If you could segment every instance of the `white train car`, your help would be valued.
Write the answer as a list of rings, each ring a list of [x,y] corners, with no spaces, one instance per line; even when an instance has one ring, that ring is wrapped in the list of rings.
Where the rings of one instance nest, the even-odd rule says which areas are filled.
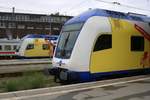
[[[20,40],[12,40],[0,39],[0,58],[9,58],[16,57],[16,53],[15,53],[17,48],[19,47]]]
[[[127,74],[131,72],[146,72],[150,73],[150,18],[146,16],[139,15],[137,16],[124,13],[106,10],[100,9],[93,9],[95,10],[90,10],[80,15],[73,18],[66,22],[62,29],[60,37],[56,48],[54,54],[52,64],[53,62],[53,67],[49,70],[50,74],[54,75],[56,79],[63,81],[77,81],[81,82],[90,81],[94,81],[101,78],[106,75],[121,74]]]

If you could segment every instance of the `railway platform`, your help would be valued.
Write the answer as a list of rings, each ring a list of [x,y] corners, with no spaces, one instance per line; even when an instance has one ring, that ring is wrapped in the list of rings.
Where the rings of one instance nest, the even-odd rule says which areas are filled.
[[[150,98],[150,75],[139,75],[141,76],[136,76],[123,78],[107,80],[100,81],[94,82],[77,84],[60,86],[56,87],[44,88],[40,89],[28,90],[15,92],[3,93],[0,94],[0,100],[149,100]]]

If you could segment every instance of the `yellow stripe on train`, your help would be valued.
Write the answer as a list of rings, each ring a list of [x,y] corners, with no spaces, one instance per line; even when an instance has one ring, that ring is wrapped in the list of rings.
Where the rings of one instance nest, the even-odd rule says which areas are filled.
[[[111,24],[112,32],[109,34],[112,34],[112,48],[107,49],[99,51],[94,52],[93,51],[91,55],[90,68],[91,73],[104,72],[108,72],[125,70],[140,69],[150,66],[150,62],[149,58],[150,52],[150,45],[148,40],[146,39],[144,39],[144,51],[132,51],[131,48],[131,37],[134,36],[142,36],[140,32],[134,27],[134,23],[128,20],[119,19],[109,18]],[[144,59],[144,56],[146,56],[148,57]],[[147,52],[147,55],[144,54]],[[103,34],[105,34],[104,32]]]

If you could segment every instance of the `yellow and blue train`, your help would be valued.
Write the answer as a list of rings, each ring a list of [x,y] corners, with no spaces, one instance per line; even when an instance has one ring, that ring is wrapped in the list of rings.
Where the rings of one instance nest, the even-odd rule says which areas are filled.
[[[22,39],[21,40],[20,44],[17,50],[16,54],[18,58],[45,58],[49,57],[53,55],[53,49],[55,46],[56,45],[58,36],[56,35],[42,35],[34,34],[30,34],[26,36]],[[51,42],[54,45],[50,45]]]
[[[73,18],[66,22],[62,29],[60,37],[56,48],[54,54],[52,63],[53,67],[48,71],[57,78],[62,81],[78,81],[82,82],[89,81],[94,81],[101,78],[105,75],[123,74],[127,74],[131,72],[138,72],[145,71],[150,73],[150,17],[140,15],[136,15],[127,13],[117,12],[108,10],[98,9],[93,9]]]

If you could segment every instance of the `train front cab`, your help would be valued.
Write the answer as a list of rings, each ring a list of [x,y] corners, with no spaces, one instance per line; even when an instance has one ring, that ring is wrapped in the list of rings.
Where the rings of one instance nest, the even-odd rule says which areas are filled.
[[[41,58],[50,57],[49,54],[50,50],[49,49],[48,43],[45,42],[45,39],[39,39],[41,38],[37,39],[33,38],[28,38],[24,40],[23,40],[22,44],[21,44],[19,49],[18,52],[19,50],[18,54],[19,58]]]
[[[75,43],[76,44],[72,45],[73,49],[71,53],[68,53],[71,55],[69,59],[61,58],[64,56],[60,57],[56,57],[56,55],[61,53],[62,52],[58,53],[58,46],[60,41],[59,39],[58,43],[53,59],[53,67],[54,68],[50,69],[50,73],[54,75],[60,79],[61,80],[73,81],[76,80],[80,82],[92,81],[95,78],[93,78],[91,73],[90,72],[90,67],[89,67],[91,55],[93,44],[98,33],[103,34],[101,33],[111,34],[111,29],[110,24],[108,18],[104,17],[101,17],[95,16],[90,18],[83,24],[83,25],[79,32],[78,32],[79,34],[75,40]],[[66,40],[67,39],[63,39],[61,40]],[[60,38],[61,39],[61,35]],[[101,24],[102,23],[104,24]]]

